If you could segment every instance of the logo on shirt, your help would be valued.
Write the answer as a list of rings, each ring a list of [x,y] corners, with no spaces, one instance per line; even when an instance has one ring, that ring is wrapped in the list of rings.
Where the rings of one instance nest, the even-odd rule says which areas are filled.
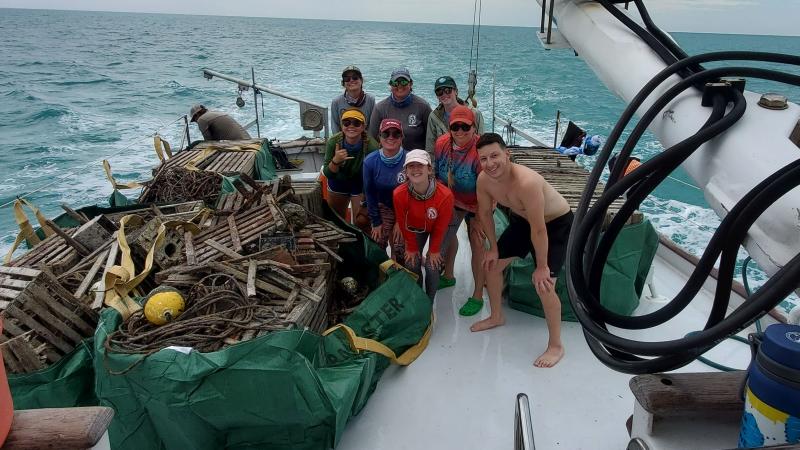
[[[429,220],[435,220],[438,216],[438,211],[437,209],[433,207],[429,207],[426,212],[426,215]]]
[[[397,183],[398,185],[402,184],[406,182],[406,177],[405,173],[401,171],[401,172],[398,173],[397,178]]]
[[[417,114],[409,114],[408,119],[408,126],[412,127],[416,127],[419,123],[419,121],[416,115]]]

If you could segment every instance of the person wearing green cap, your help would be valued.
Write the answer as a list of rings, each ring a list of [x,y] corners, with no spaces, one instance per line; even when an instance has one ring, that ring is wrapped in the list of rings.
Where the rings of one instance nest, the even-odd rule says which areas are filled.
[[[332,135],[342,131],[339,121],[343,112],[348,109],[355,108],[361,111],[367,120],[367,127],[375,104],[375,100],[374,96],[365,92],[363,88],[363,77],[359,68],[354,65],[349,65],[343,69],[341,84],[345,89],[343,93],[333,99],[330,109],[331,119],[330,125]]]
[[[449,133],[449,115],[456,106],[463,105],[472,109],[475,116],[475,127],[478,135],[485,133],[484,124],[484,120],[480,111],[458,97],[458,88],[453,78],[449,76],[441,76],[435,81],[434,92],[440,103],[431,113],[428,118],[425,149],[432,154],[436,140],[441,135]]]

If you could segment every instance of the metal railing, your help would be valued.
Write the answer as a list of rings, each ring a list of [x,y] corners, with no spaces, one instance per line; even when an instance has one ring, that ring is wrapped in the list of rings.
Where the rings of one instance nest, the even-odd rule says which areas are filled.
[[[252,88],[259,92],[264,92],[289,100],[296,102],[300,105],[302,116],[304,112],[304,108],[312,108],[317,110],[322,117],[324,134],[326,141],[329,136],[329,128],[328,108],[325,106],[271,89],[257,84],[253,81],[249,81],[241,79],[212,70],[208,69],[203,69],[203,76],[209,80],[215,77],[235,83],[241,88]],[[303,124],[303,119],[301,116],[301,124]],[[247,125],[252,126],[252,123]]]
[[[514,424],[515,434],[514,450],[535,450],[535,447],[529,401],[527,395],[523,393],[519,393],[516,399],[515,420]]]
[[[545,147],[549,148],[550,147],[522,130],[514,126],[511,120],[506,119],[496,114],[493,114],[494,122],[496,122],[503,126],[504,132],[507,136],[507,145],[515,145],[512,137],[519,136],[538,147]]]

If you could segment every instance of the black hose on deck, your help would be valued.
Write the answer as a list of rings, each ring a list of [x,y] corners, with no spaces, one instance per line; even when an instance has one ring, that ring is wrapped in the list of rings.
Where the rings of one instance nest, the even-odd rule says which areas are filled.
[[[599,296],[602,271],[613,243],[627,220],[655,187],[704,143],[727,130],[745,113],[746,102],[742,93],[732,87],[714,93],[708,121],[696,133],[644,163],[624,178],[620,178],[625,163],[647,127],[666,105],[687,89],[729,76],[760,78],[800,86],[800,76],[764,69],[749,67],[715,68],[692,73],[662,94],[645,113],[623,146],[602,196],[589,208],[603,170],[617,142],[633,115],[656,88],[672,75],[704,62],[741,60],[800,65],[800,57],[768,53],[732,51],[711,53],[682,59],[657,74],[628,105],[598,156],[575,215],[567,251],[567,283],[571,304],[584,329],[587,342],[594,353],[604,364],[618,371],[634,374],[673,370],[690,362],[728,336],[737,333],[766,313],[795,289],[800,278],[800,255],[794,257],[743,304],[726,317],[737,252],[749,229],[762,213],[782,196],[800,184],[800,160],[788,164],[758,184],[726,215],[686,284],[672,301],[657,311],[642,316],[630,317],[613,313],[600,304]],[[718,259],[720,257],[719,280],[713,306],[704,329],[680,339],[657,342],[639,342],[617,336],[607,331],[607,325],[628,329],[644,329],[662,324],[676,316],[692,301]],[[627,192],[627,199],[600,238],[600,229],[610,204]]]

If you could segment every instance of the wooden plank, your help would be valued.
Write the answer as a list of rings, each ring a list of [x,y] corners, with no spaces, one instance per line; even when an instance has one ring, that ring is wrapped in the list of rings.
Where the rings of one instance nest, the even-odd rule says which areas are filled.
[[[116,238],[117,234],[115,232],[114,236],[114,240],[111,245],[106,262],[103,274],[101,280],[105,280],[106,275],[111,268],[115,265],[118,252],[119,252],[119,244]],[[92,309],[96,310],[102,307],[104,298],[104,295],[96,295],[94,300],[91,305]]]
[[[3,345],[7,345],[9,350],[11,351],[21,366],[21,373],[27,373],[42,369],[45,367],[38,354],[31,346],[25,335],[23,335],[8,341]]]
[[[6,313],[18,320],[27,326],[39,336],[56,347],[64,353],[69,353],[74,347],[43,326],[34,318],[27,313],[18,308],[15,304],[10,304],[6,310]]]
[[[315,240],[315,244],[329,255],[335,260],[340,263],[344,262],[343,258],[341,257],[335,252],[331,249],[325,245]]]
[[[212,262],[208,265],[218,271],[232,275],[238,280],[245,283],[247,282],[247,274],[226,264]],[[290,293],[278,287],[257,278],[255,281],[256,288],[282,298],[287,298]]]
[[[70,246],[76,250],[81,256],[85,256],[89,255],[92,251],[87,248],[74,239],[60,228],[55,223],[50,220],[45,220],[45,223],[59,236]]]
[[[45,322],[50,328],[48,329],[56,328],[62,336],[69,339],[74,343],[71,347],[80,343],[85,338],[77,333],[69,323],[53,314],[48,307],[48,301],[37,296],[31,296],[25,303],[24,308],[35,314],[40,320],[36,320],[40,323]],[[54,303],[54,299],[49,299]]]
[[[227,222],[234,251],[238,253],[241,253],[243,249],[240,239],[234,215],[229,215],[227,218]]]
[[[38,276],[41,272],[41,271],[25,267],[0,266],[0,274],[15,275],[26,277],[34,278]]]
[[[20,288],[22,291],[29,283],[30,285],[31,280],[4,279],[6,280],[0,280],[0,285],[1,285],[7,288]]]
[[[258,266],[256,262],[251,260],[248,265],[247,284],[246,291],[248,297],[255,297],[257,293],[256,291],[255,282],[257,270]]]
[[[302,296],[307,298],[315,303],[321,302],[322,298],[320,297],[314,292],[306,287],[302,281],[290,276],[292,278],[285,278],[284,275],[289,275],[281,272],[280,276],[275,273],[267,273],[267,278],[277,283],[283,283],[292,285],[292,287],[300,285],[300,293]],[[277,269],[272,269],[276,271],[282,272]]]
[[[736,372],[680,373],[640,375],[632,378],[629,383],[630,388],[636,399],[647,412],[659,417],[685,417],[693,415],[711,416],[723,413],[741,414],[743,409],[743,401],[740,396],[740,389],[746,376],[746,371],[734,371]]]
[[[92,284],[92,282],[104,261],[105,261],[107,257],[108,251],[106,250],[98,255],[94,263],[89,270],[81,283],[74,293],[74,296],[79,299],[84,295]]]
[[[39,267],[42,271],[41,279],[51,291],[56,291],[54,292],[63,299],[77,306],[83,305],[82,304],[79,299],[75,298],[72,293],[67,290],[57,279],[53,273],[45,266]]]
[[[18,321],[10,317],[5,317],[3,323],[4,335],[14,336],[18,336],[23,335],[27,333],[33,333],[28,330],[24,330],[18,325]]]
[[[47,408],[15,411],[12,426],[8,436],[3,446],[3,450],[29,450],[50,448],[71,449],[86,449],[91,448],[97,444],[105,433],[114,415],[113,409],[106,407],[75,407],[73,408]]]
[[[282,214],[281,210],[278,208],[272,195],[266,196],[266,201],[273,218],[276,223],[278,230],[285,230],[287,223],[285,219]]]
[[[22,364],[18,360],[16,356],[12,351],[9,345],[5,343],[0,344],[0,352],[2,352],[3,361],[8,373],[24,373],[25,369]]]
[[[93,334],[96,327],[88,323],[76,313],[69,309],[67,306],[60,303],[54,299],[48,302],[46,297],[42,296],[48,294],[43,289],[37,286],[33,288],[32,292],[33,296],[31,298],[39,301],[59,316],[67,320],[68,321],[67,325],[73,325],[81,330],[85,335],[80,337],[80,340]]]
[[[4,288],[0,288],[0,298],[4,298],[9,300],[13,300],[17,298],[19,295],[21,291],[17,290],[10,289]]]
[[[193,235],[191,232],[188,231],[184,233],[184,247],[186,255],[187,263],[190,265],[197,265],[197,260],[195,250]]]
[[[240,258],[242,255],[231,250],[227,247],[221,244],[213,239],[208,239],[203,242],[209,246],[227,256],[233,258]]]
[[[64,203],[61,203],[60,206],[68,215],[78,222],[82,224],[87,223],[89,220],[87,216],[74,210]]]

